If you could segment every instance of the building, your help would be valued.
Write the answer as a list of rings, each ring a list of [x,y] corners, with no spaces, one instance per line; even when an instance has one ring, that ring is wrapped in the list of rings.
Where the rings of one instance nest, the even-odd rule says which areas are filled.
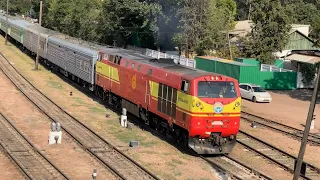
[[[305,62],[309,59],[305,57],[293,58],[289,58],[292,51],[297,50],[320,50],[320,49],[316,44],[315,46],[315,41],[310,38],[309,39],[310,25],[298,24],[291,24],[291,28],[288,34],[288,42],[283,50],[279,52],[273,52],[277,60],[278,59],[282,59],[284,63],[280,65],[285,69],[290,70],[297,72],[297,88],[306,88],[302,81],[303,77],[300,71],[300,64]],[[242,21],[237,21],[234,29],[229,33],[230,41],[236,45],[241,49],[241,44],[238,42],[239,38],[244,37],[252,31],[253,22],[249,20]]]

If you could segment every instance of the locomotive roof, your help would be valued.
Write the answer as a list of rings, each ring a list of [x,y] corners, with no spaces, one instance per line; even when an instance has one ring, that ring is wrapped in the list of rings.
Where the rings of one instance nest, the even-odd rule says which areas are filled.
[[[209,76],[216,75],[225,76],[220,74],[219,74],[200,70],[191,68],[176,64],[173,59],[163,59],[157,60],[149,56],[138,53],[131,50],[116,48],[106,48],[100,51],[102,52],[114,55],[118,55],[126,58],[132,60],[155,67],[181,75],[187,77],[191,79],[203,76]]]

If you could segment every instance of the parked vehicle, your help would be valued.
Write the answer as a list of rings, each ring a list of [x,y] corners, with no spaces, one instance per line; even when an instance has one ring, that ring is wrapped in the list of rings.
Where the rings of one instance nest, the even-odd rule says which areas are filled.
[[[253,84],[245,83],[241,83],[239,84],[240,88],[240,93],[242,98],[251,100],[254,102],[269,102],[269,104],[272,100],[272,98],[270,94],[264,89],[261,86]]]

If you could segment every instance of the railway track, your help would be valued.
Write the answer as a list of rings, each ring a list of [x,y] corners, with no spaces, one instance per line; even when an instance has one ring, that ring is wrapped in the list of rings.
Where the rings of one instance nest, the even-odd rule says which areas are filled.
[[[273,179],[259,172],[240,162],[228,156],[214,157],[209,157],[199,156],[220,171],[227,177],[229,178],[241,180],[271,180]]]
[[[294,172],[294,166],[296,157],[281,150],[263,141],[240,130],[237,136],[237,142],[242,145],[246,148],[252,151],[278,165],[284,169],[292,173]],[[304,179],[320,179],[320,169],[317,167],[308,163],[304,162],[308,165],[307,166],[306,174],[300,176]]]
[[[1,53],[0,60],[0,68],[3,72],[11,81],[27,98],[31,102],[53,121],[60,122],[63,129],[66,132],[82,146],[87,152],[93,156],[109,169],[112,173],[122,179],[158,179],[156,176],[140,165],[135,161],[123,153],[89,128],[67,112],[42,93],[35,87],[21,74],[15,69],[5,57]]]
[[[299,140],[300,141],[302,140],[303,136],[303,130],[298,129],[290,126],[273,121],[262,117],[257,116],[253,114],[241,111],[241,118],[251,123],[254,122],[258,124],[274,131],[276,131],[294,138]],[[313,134],[309,134],[308,139],[308,143],[313,145],[320,146],[320,135]]]
[[[11,121],[0,112],[0,145],[3,150],[8,157],[12,160],[25,176],[29,179],[70,179],[60,170],[49,160],[20,132]]]

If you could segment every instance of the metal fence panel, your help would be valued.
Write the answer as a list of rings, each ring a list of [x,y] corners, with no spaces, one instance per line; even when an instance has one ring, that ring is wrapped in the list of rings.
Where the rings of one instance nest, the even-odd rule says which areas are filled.
[[[133,50],[148,56],[154,58],[158,59],[161,58],[169,58],[173,59],[175,63],[179,63],[181,65],[193,68],[196,68],[196,61],[194,59],[190,59],[183,57],[171,54],[165,53],[160,52],[155,50],[140,48],[132,46],[128,46],[127,49]]]

